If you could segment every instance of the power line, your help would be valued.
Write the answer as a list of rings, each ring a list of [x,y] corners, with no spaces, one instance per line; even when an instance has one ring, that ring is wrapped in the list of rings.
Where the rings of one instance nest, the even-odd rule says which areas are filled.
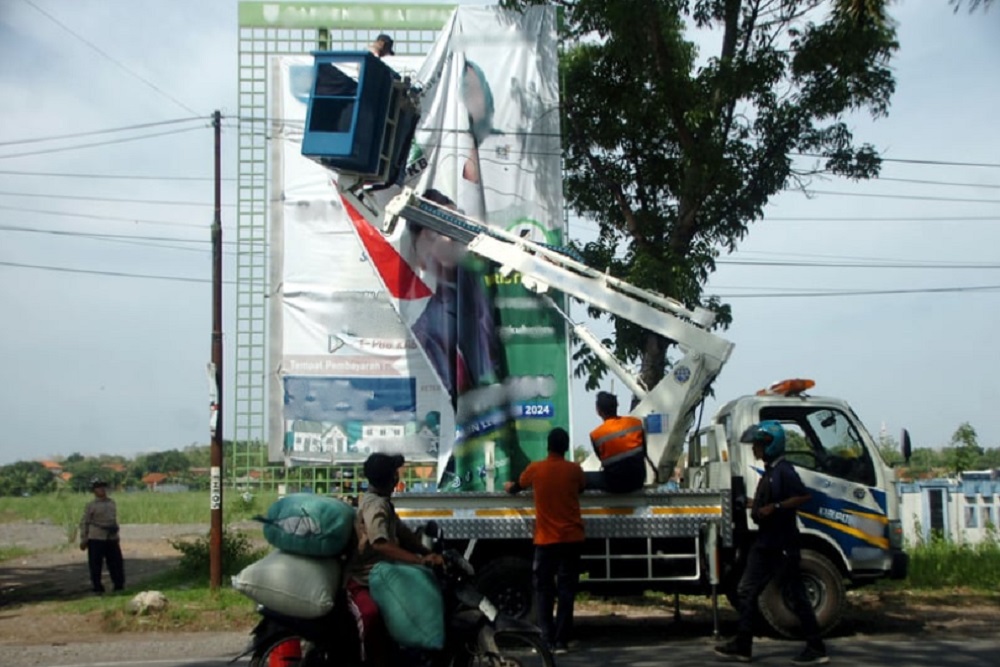
[[[808,192],[813,194],[856,197],[897,199],[912,200],[957,202],[968,203],[981,203],[1000,204],[1000,200],[992,199],[974,199],[911,195],[896,195],[864,193],[855,193],[819,190],[806,189]]]
[[[187,238],[133,235],[90,232],[43,229],[12,225],[0,225],[0,231],[48,234],[60,236],[79,237],[97,239],[125,239],[138,240],[204,244],[210,243],[212,239],[193,239]],[[236,242],[225,241],[224,245],[236,245]],[[205,231],[210,231],[206,226]]]
[[[716,264],[754,266],[793,267],[826,268],[854,268],[877,269],[992,269],[1000,269],[1000,264],[943,264],[899,263],[865,264],[854,262],[806,262],[784,261],[748,260],[717,260]]]
[[[76,269],[64,267],[48,266],[4,261],[0,261],[0,266],[5,266],[17,268],[24,268],[48,271],[79,274],[97,275],[117,277],[158,280],[195,283],[210,283],[211,279],[196,278],[177,276],[167,276],[96,270]],[[222,281],[227,284],[235,284],[231,281]]]
[[[956,182],[929,180],[888,177],[879,176],[871,181],[884,181],[943,186],[980,188],[989,189],[1000,189],[1000,185],[996,184],[983,184]]]
[[[765,216],[760,222],[774,221],[787,222],[937,222],[942,221],[946,222],[955,221],[1000,221],[1000,217],[993,215],[988,216],[925,216],[871,217],[797,217]]]
[[[958,166],[971,167],[994,168],[1000,168],[1000,163],[983,163],[961,162],[920,159],[908,159],[880,157],[881,162],[909,164],[915,164],[939,166]],[[789,153],[794,156],[827,159],[829,156],[817,154],[799,153]]]
[[[59,211],[0,205],[0,210],[7,210],[40,214],[49,215],[125,222],[168,226],[187,227],[205,229],[209,228],[210,223],[201,224],[199,223],[187,223],[172,221],[153,220],[131,217],[100,215],[88,214],[75,212]]]
[[[137,136],[99,142],[90,143],[58,148],[45,149],[0,155],[0,159],[21,157],[55,153],[75,150],[83,148],[97,147],[171,135],[206,129],[207,125],[198,127],[186,128],[156,133],[151,133]]]
[[[161,176],[122,174],[96,174],[53,172],[45,172],[14,170],[0,170],[0,174],[7,175],[48,177],[71,178],[100,179],[114,180],[118,179],[125,180],[177,181],[214,181],[213,177],[183,176],[165,175]],[[222,181],[236,182],[237,178],[221,178]]]
[[[53,135],[16,140],[0,142],[0,146],[16,145],[85,137],[147,128],[173,124],[185,123],[198,120],[204,121],[208,119],[204,117],[192,117],[190,118],[178,119],[140,124],[107,129],[59,135]]]
[[[91,42],[61,22],[52,15],[39,7],[31,0],[23,0],[29,5],[70,34],[127,73],[140,81],[158,93],[190,113],[197,116],[198,112],[194,110],[147,79],[139,74],[135,72]]]
[[[795,298],[804,297],[863,296],[913,294],[984,292],[1000,290],[1000,285],[988,285],[984,286],[929,288],[870,290],[832,291],[820,291],[793,293],[728,294],[718,293],[711,295],[723,299],[758,298],[783,298],[790,297]]]
[[[730,294],[714,294],[720,298],[730,299],[749,298],[823,297],[842,296],[868,296],[879,295],[983,292],[1000,290],[1000,285],[981,286],[879,290],[825,291],[790,293],[752,294],[748,295]],[[82,269],[0,261],[0,266],[79,274],[99,275],[116,277],[174,281],[196,283],[210,283],[209,279],[174,276],[155,275]],[[232,281],[223,281],[227,284],[236,284]]]
[[[118,203],[135,203],[174,206],[205,206],[212,207],[212,203],[186,201],[158,200],[154,200],[119,198],[95,197],[79,195],[60,195],[48,193],[24,193],[0,191],[0,195],[24,197],[43,197],[47,199],[57,199],[91,201]],[[222,206],[231,207],[235,207],[237,204],[225,204]]]

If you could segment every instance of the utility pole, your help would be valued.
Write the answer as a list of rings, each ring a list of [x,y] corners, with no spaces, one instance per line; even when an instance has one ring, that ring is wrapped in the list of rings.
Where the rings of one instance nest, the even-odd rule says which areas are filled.
[[[212,227],[212,324],[210,377],[210,386],[214,384],[214,399],[211,405],[210,425],[211,433],[210,460],[211,471],[210,486],[210,587],[214,591],[222,585],[222,548],[223,526],[222,506],[223,428],[222,412],[223,398],[222,278],[221,172],[221,113],[217,109],[213,114],[214,140],[214,217]]]

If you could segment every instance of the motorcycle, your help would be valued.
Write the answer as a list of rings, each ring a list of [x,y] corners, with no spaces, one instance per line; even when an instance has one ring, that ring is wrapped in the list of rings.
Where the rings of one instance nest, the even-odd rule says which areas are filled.
[[[428,667],[554,667],[555,661],[537,626],[502,614],[474,585],[474,571],[470,563],[455,550],[442,550],[443,536],[438,525],[431,521],[422,532],[435,551],[442,554],[445,566],[436,572],[445,602],[446,642],[441,650],[400,649],[401,662]],[[360,644],[356,622],[345,601],[346,595],[342,590],[332,611],[320,619],[306,619],[291,617],[263,607],[257,608],[262,617],[253,631],[250,647],[240,657],[251,654],[250,667],[361,667]]]

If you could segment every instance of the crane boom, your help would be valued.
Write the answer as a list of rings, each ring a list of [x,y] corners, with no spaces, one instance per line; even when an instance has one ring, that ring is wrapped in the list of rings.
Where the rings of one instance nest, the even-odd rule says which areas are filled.
[[[689,309],[677,301],[595,270],[570,256],[566,250],[534,242],[481,222],[417,195],[407,187],[381,210],[357,188],[349,187],[342,190],[346,199],[374,225],[391,235],[399,219],[414,222],[465,246],[472,252],[497,264],[502,275],[519,274],[521,284],[527,289],[544,297],[549,290],[561,292],[603,311],[625,319],[677,343],[684,355],[656,387],[646,388],[635,375],[627,371],[585,326],[572,321],[550,298],[546,300],[571,326],[578,337],[594,351],[640,400],[630,414],[645,420],[648,453],[657,468],[656,479],[669,477],[680,456],[693,413],[732,352],[733,343],[709,331],[715,315],[706,309]],[[600,467],[595,456],[583,464],[586,469]]]

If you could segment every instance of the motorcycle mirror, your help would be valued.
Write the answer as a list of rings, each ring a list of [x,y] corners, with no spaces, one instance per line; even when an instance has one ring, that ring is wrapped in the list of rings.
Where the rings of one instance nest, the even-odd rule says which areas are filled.
[[[431,520],[426,523],[424,530],[424,534],[428,536],[436,539],[442,536],[442,532],[439,524],[435,520]]]
[[[909,434],[907,430],[903,429],[901,433],[900,441],[902,454],[906,463],[909,463],[912,453],[912,448]]]

